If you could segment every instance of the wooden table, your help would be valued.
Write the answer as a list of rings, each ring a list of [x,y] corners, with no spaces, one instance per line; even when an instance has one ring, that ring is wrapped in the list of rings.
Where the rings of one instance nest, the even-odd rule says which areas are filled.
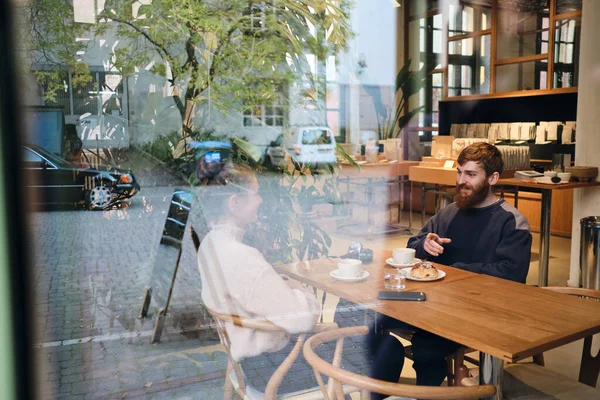
[[[398,204],[398,222],[400,222],[401,211],[404,206],[404,184],[408,181],[404,178],[409,175],[409,167],[420,164],[418,161],[399,161],[395,162],[389,162],[369,163],[359,164],[359,169],[348,163],[341,163],[341,168],[338,170],[339,176],[346,180],[347,188],[349,192],[350,179],[366,179],[368,188],[367,193],[367,207],[368,219],[370,223],[370,205],[373,200],[372,188],[374,179],[381,179],[393,182],[399,184],[400,197]],[[412,218],[409,218],[409,225],[408,229],[410,232],[411,226]],[[409,199],[412,194],[409,187]],[[409,216],[413,210],[409,209]]]
[[[591,187],[600,185],[600,182],[574,182],[555,184],[549,184],[537,183],[533,181],[527,181],[514,178],[500,179],[496,185],[516,186],[517,190],[521,187],[539,189],[542,195],[541,214],[540,228],[539,267],[539,273],[538,286],[548,286],[549,245],[550,241],[551,230],[550,226],[552,191],[557,190]],[[517,191],[515,198],[519,195]]]
[[[355,283],[340,282],[330,277],[328,273],[337,268],[336,260],[326,259],[277,266],[278,272],[286,274],[295,279],[345,299],[365,306],[378,312],[480,351],[481,370],[491,365],[493,372],[486,381],[501,385],[503,362],[514,362],[600,332],[600,303],[585,300],[485,275],[477,274],[445,266],[437,266],[447,274],[442,280],[430,282],[407,281],[406,291],[424,291],[427,297],[426,302],[377,301],[377,293],[383,289],[383,274],[396,269],[385,266],[385,259],[391,256],[391,252],[376,252],[373,263],[364,267],[370,274],[366,280]]]

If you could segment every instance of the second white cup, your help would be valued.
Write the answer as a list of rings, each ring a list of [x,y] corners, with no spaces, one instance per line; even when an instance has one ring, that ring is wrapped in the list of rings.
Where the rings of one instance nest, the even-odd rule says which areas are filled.
[[[393,250],[393,259],[395,263],[402,264],[408,264],[412,262],[414,260],[416,252],[415,249],[407,248],[399,248]]]
[[[337,264],[341,277],[352,278],[359,277],[361,273],[362,267],[362,261],[355,259],[341,259]]]

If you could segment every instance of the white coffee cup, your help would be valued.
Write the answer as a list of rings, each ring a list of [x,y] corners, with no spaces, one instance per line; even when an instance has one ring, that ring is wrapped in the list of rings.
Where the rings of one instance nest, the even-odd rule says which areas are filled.
[[[343,259],[338,261],[337,265],[339,270],[340,275],[343,277],[350,278],[359,277],[361,273],[362,267],[362,261],[355,259]]]
[[[408,264],[412,262],[414,260],[416,252],[415,249],[407,248],[399,248],[393,250],[393,259],[395,263],[402,264]]]

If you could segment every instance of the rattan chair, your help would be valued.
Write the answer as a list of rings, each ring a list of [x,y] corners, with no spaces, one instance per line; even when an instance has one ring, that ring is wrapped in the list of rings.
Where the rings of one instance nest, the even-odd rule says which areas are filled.
[[[319,333],[306,340],[303,350],[306,361],[313,367],[316,377],[325,399],[344,399],[343,383],[361,389],[362,399],[368,399],[369,393],[374,392],[392,396],[397,396],[406,398],[435,399],[472,399],[493,396],[496,392],[496,388],[492,385],[488,385],[464,387],[439,387],[419,386],[387,382],[371,378],[345,370],[340,367],[342,358],[343,344],[344,339],[349,337],[366,335],[370,329],[365,326],[336,329]],[[333,361],[329,362],[317,355],[314,350],[318,345],[337,340]],[[334,392],[331,396],[323,382],[322,375],[328,376],[330,385],[334,386]]]
[[[289,393],[282,396],[277,395],[278,389],[284,378],[301,351],[307,334],[305,333],[300,334],[293,348],[269,380],[264,393],[246,385],[243,371],[239,363],[231,357],[230,348],[230,341],[225,328],[225,323],[232,323],[237,326],[264,331],[280,332],[284,329],[268,321],[242,318],[238,316],[222,314],[209,309],[208,312],[213,316],[220,339],[228,356],[228,362],[225,379],[224,392],[224,399],[232,399],[234,392],[240,399],[265,399],[269,400],[278,398],[303,400],[322,399],[323,395],[318,387],[309,388],[305,390]],[[317,324],[313,331],[318,332],[338,328],[336,323],[325,323]],[[345,394],[357,391],[357,389],[346,385],[343,389]],[[329,391],[333,394],[333,385],[330,385]]]

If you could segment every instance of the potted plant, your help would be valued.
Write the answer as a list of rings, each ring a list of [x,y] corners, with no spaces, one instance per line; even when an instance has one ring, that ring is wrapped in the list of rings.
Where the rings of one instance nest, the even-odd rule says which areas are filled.
[[[372,98],[377,118],[377,130],[380,143],[392,138],[397,138],[402,130],[412,118],[424,109],[424,106],[418,106],[405,113],[405,105],[407,105],[410,97],[418,92],[424,86],[429,71],[424,67],[418,71],[410,71],[411,60],[409,60],[401,69],[396,76],[394,98],[394,105],[395,112],[391,115],[381,99],[381,91],[379,87],[367,91]]]

